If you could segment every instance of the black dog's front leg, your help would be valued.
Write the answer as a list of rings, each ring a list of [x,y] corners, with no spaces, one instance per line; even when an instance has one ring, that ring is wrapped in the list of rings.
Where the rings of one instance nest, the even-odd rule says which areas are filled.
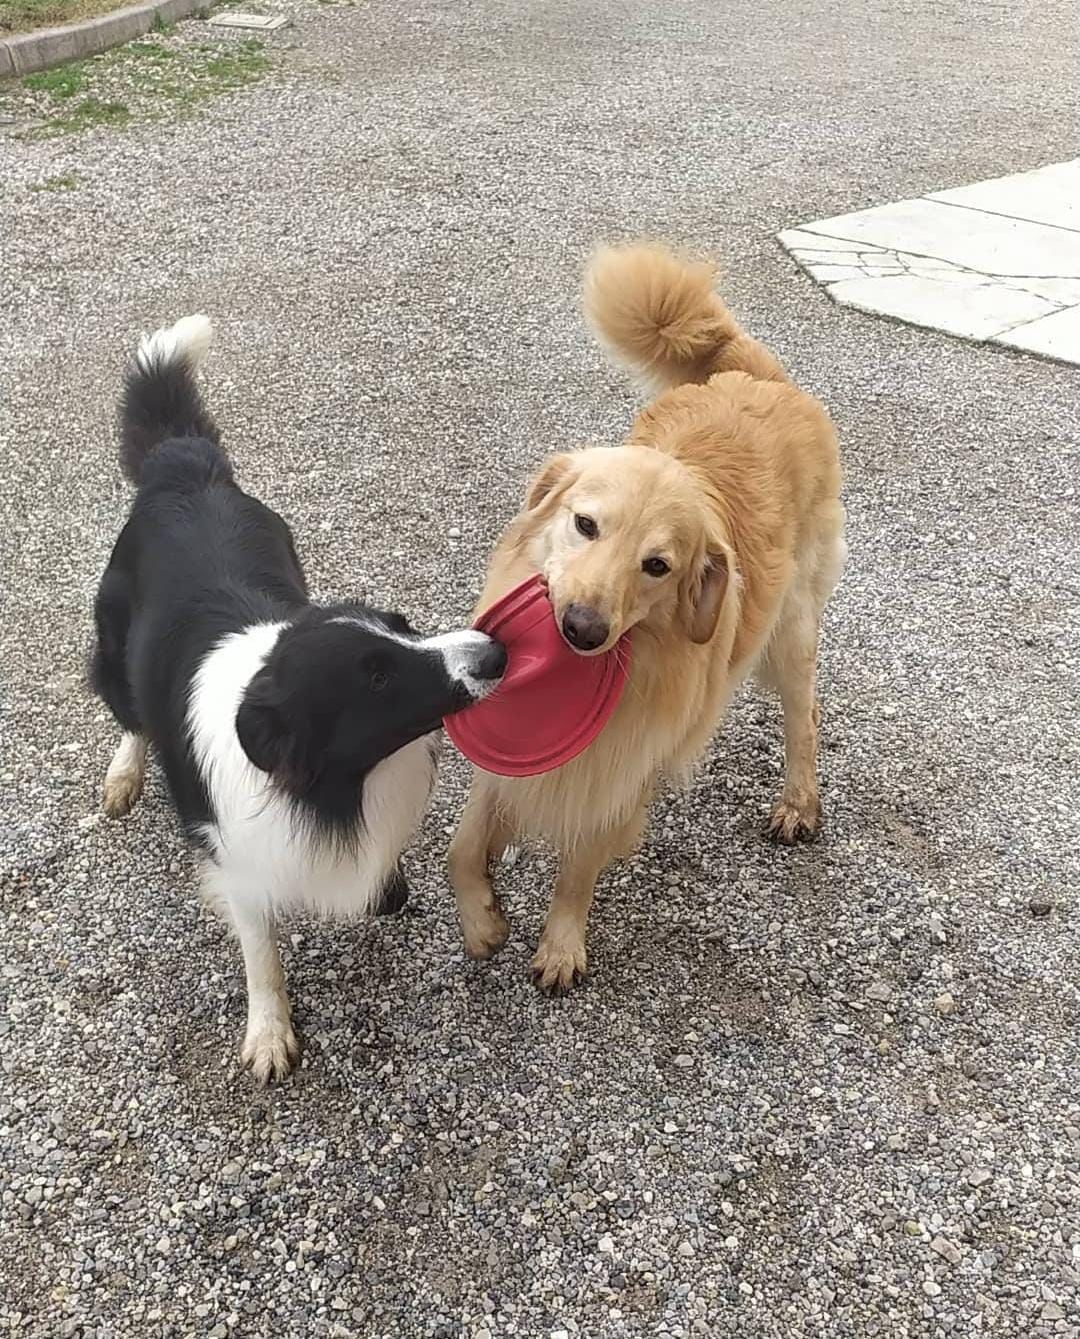
[[[399,865],[389,877],[383,887],[375,912],[377,916],[395,915],[399,913],[407,903],[410,891],[409,886]]]

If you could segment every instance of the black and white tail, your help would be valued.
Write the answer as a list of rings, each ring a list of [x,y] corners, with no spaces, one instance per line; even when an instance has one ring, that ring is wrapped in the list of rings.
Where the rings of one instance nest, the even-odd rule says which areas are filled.
[[[194,377],[209,349],[213,331],[208,317],[193,314],[142,338],[124,382],[120,413],[121,423],[120,464],[127,479],[138,484],[146,458],[166,439],[201,438],[219,446],[219,431],[204,405]]]

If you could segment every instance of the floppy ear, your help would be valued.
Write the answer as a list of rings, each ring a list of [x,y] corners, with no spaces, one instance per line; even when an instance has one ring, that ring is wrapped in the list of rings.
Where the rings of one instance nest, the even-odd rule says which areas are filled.
[[[684,579],[680,589],[680,608],[688,636],[696,644],[706,644],[715,632],[730,579],[727,555],[721,551],[707,554],[703,568]]]
[[[526,494],[525,505],[526,510],[533,511],[539,508],[544,502],[561,494],[570,483],[578,471],[573,455],[561,453],[550,456],[531,481]]]
[[[238,710],[235,723],[238,739],[249,760],[262,771],[272,773],[280,771],[286,759],[290,741],[276,697],[272,678],[266,670],[261,670],[250,682]]]

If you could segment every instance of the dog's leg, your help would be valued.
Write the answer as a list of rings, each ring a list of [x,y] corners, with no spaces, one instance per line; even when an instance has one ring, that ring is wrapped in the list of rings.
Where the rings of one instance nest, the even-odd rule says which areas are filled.
[[[821,815],[816,772],[819,709],[816,700],[817,623],[809,611],[791,611],[775,632],[761,676],[778,690],[782,702],[785,745],[785,778],[781,798],[773,808],[767,828],[768,835],[780,842],[789,843],[814,837],[819,830]]]
[[[563,854],[558,878],[537,952],[530,964],[534,982],[544,993],[561,993],[583,979],[587,972],[586,929],[597,877],[611,860],[631,854],[640,842],[647,818],[647,804],[642,802],[632,818],[620,828],[582,839],[572,852]]]
[[[395,870],[388,878],[382,889],[379,902],[374,911],[375,916],[391,916],[400,913],[408,901],[410,888],[399,863]]]
[[[285,1078],[299,1054],[299,1046],[291,1024],[290,1007],[276,937],[274,915],[264,904],[226,895],[224,901],[242,949],[247,983],[247,1027],[241,1054],[242,1063],[251,1068],[256,1079],[262,1083]]]
[[[509,837],[506,825],[499,814],[491,784],[479,774],[474,774],[470,795],[449,852],[449,877],[454,890],[467,953],[474,959],[489,959],[505,942],[509,934],[509,927],[494,890],[489,870],[491,858],[505,851]]]
[[[131,732],[124,732],[107,770],[104,782],[102,803],[104,811],[109,817],[118,818],[128,813],[137,801],[143,789],[147,751],[147,742],[144,736]]]

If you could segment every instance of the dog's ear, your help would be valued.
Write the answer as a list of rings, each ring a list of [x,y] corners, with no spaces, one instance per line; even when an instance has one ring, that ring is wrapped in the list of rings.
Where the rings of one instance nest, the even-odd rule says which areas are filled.
[[[720,551],[707,553],[704,565],[683,579],[680,588],[680,608],[687,635],[696,645],[709,642],[716,630],[730,578],[730,573],[727,555]]]
[[[567,488],[577,473],[577,464],[572,454],[560,453],[549,457],[530,483],[526,494],[525,507],[527,511],[535,511],[548,501],[553,500]]]
[[[290,742],[272,678],[265,668],[253,677],[249,684],[237,713],[235,724],[239,742],[250,761],[259,769],[268,773],[279,772],[285,763]]]

